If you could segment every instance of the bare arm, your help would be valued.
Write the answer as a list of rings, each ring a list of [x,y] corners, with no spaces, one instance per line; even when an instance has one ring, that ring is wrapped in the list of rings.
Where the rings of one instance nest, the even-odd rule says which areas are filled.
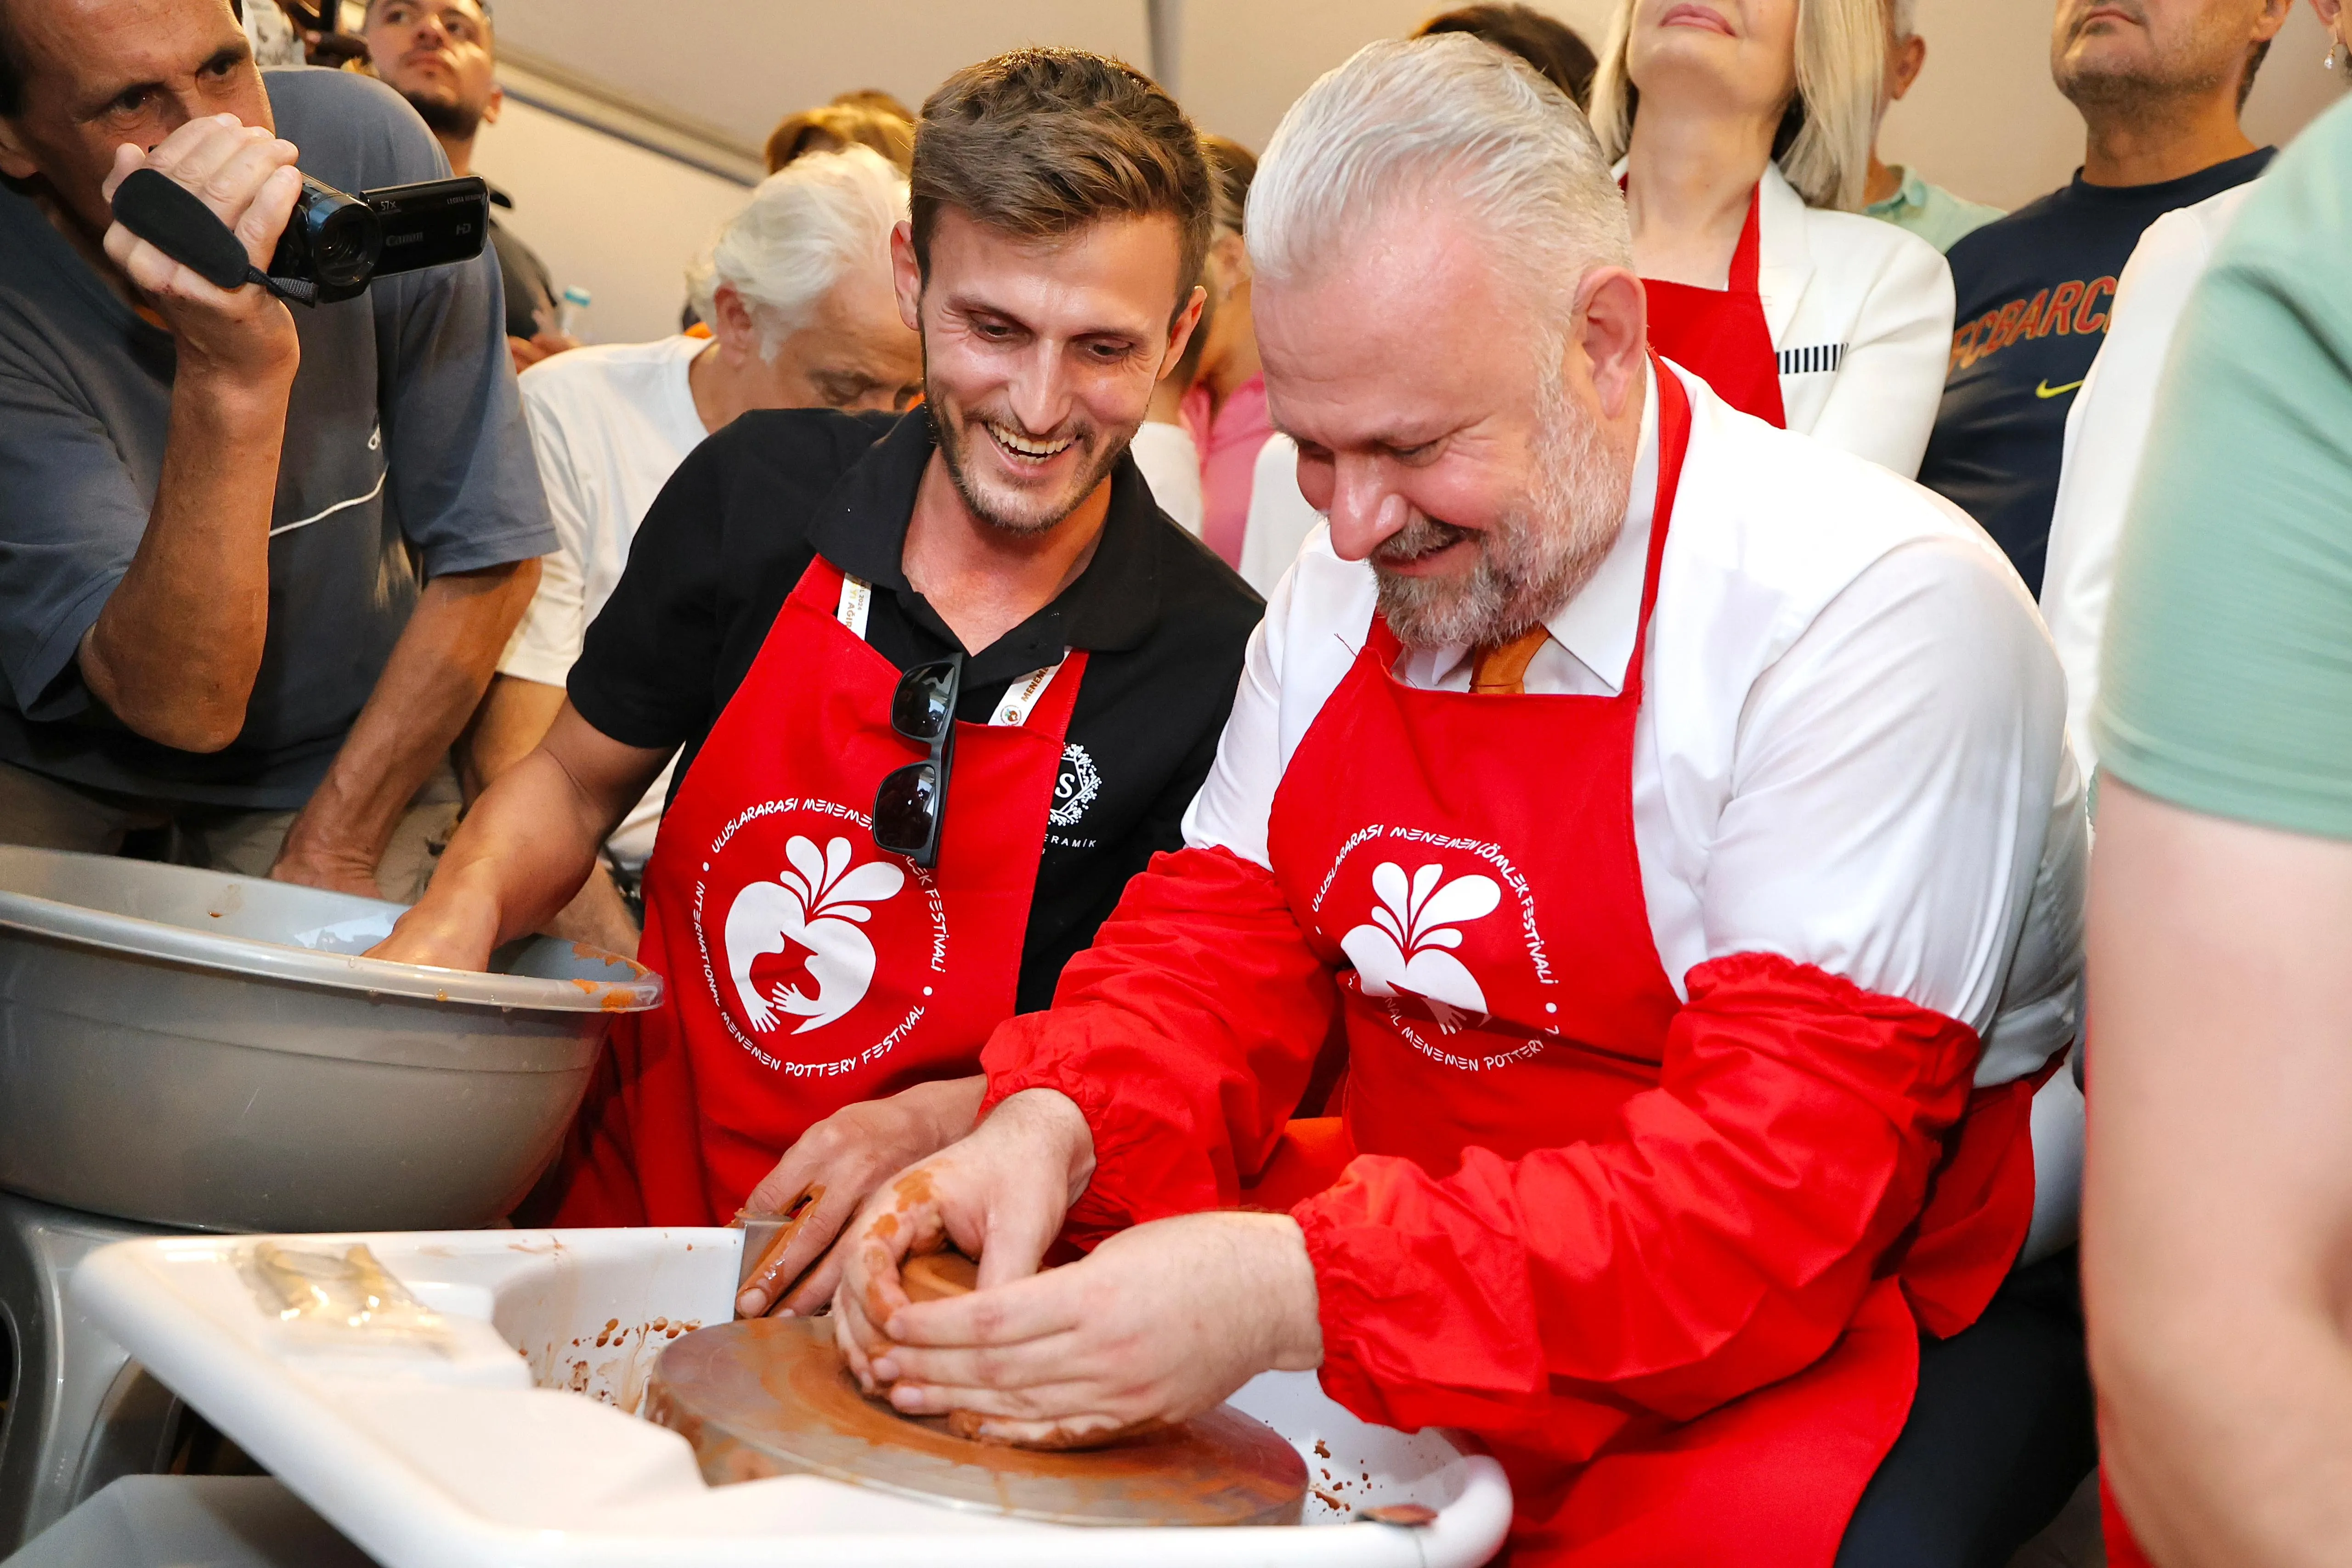
[[[493,677],[464,747],[461,777],[469,801],[536,748],[566,703],[562,687],[501,673]],[[550,934],[633,957],[642,933],[608,870],[600,858],[576,895],[545,927]]]
[[[2168,1564],[2273,1568],[2339,1563],[2352,1528],[2352,978],[2343,943],[2352,925],[2352,845],[2192,814],[2138,793],[2111,777],[2104,783],[2090,904],[2091,1115],[2084,1254],[2093,1365],[2103,1400],[2102,1458],[2123,1508],[2153,1556]]]
[[[79,647],[81,674],[92,694],[135,733],[190,752],[217,751],[239,734],[260,664],[268,622],[268,536],[288,399],[300,351],[287,307],[254,284],[225,293],[117,225],[104,235],[105,253],[173,331],[177,357],[163,463],[147,528],[127,570]],[[184,124],[149,154],[121,147],[106,190],[142,166],[156,168],[194,190],[236,231],[256,266],[266,264],[299,188],[293,145],[223,115]]]
[[[669,752],[625,746],[595,729],[565,702],[541,745],[499,778],[475,806],[445,854],[424,899],[404,915],[371,956],[479,970],[499,943],[539,930],[572,899],[592,870],[602,844],[661,769]]]
[[[278,879],[375,896],[374,868],[403,811],[475,711],[507,639],[527,606],[540,574],[537,560],[525,561],[437,578],[426,586],[372,693],[320,787],[289,830],[271,874]]]

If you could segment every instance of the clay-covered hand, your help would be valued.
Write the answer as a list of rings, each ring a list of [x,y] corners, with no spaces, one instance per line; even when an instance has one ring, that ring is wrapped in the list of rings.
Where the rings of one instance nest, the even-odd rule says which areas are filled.
[[[895,1095],[847,1106],[811,1126],[745,1199],[744,1208],[762,1214],[788,1213],[802,1195],[814,1193],[783,1250],[747,1282],[737,1301],[738,1316],[755,1317],[775,1310],[786,1316],[814,1312],[830,1300],[842,1276],[842,1257],[829,1248],[858,1208],[885,1179],[937,1153],[971,1130],[987,1084],[983,1075],[920,1084]]]
[[[1323,1355],[1316,1281],[1298,1225],[1286,1215],[1216,1211],[1151,1222],[1116,1235],[1080,1262],[961,1296],[899,1308],[884,1325],[893,1346],[872,1359],[871,1371],[896,1408],[908,1415],[958,1415],[958,1429],[984,1440],[1048,1448],[1081,1446],[1129,1431],[1178,1423],[1214,1406],[1261,1371],[1314,1369]]]
[[[847,1362],[867,1393],[877,1392],[869,1357],[891,1347],[879,1327],[909,1305],[898,1271],[903,1259],[952,1246],[979,1260],[982,1288],[1032,1275],[1061,1227],[1069,1205],[1085,1188],[1094,1168],[1092,1133],[1076,1103],[1054,1090],[1030,1090],[1005,1099],[967,1137],[900,1173],[874,1194],[836,1246],[843,1270],[833,1301],[836,1339]]]
[[[154,168],[198,195],[243,244],[251,265],[266,267],[302,189],[295,146],[265,129],[244,125],[232,115],[221,114],[187,120],[150,151],[127,143],[119,147],[102,192],[110,200],[123,179],[141,167]],[[102,245],[110,259],[163,316],[176,337],[184,371],[190,361],[247,374],[289,374],[299,350],[287,307],[256,284],[224,291],[117,223],[103,235]]]

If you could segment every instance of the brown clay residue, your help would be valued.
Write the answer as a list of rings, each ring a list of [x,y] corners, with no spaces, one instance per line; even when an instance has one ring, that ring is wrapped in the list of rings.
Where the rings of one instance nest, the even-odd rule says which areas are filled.
[[[598,990],[598,983],[588,979],[573,977],[570,982],[586,995],[595,995]]]
[[[1346,1512],[1348,1509],[1339,1500],[1318,1488],[1309,1489],[1315,1497],[1335,1511]]]
[[[961,1252],[950,1249],[907,1260],[900,1270],[901,1283],[910,1302],[923,1302],[966,1295],[977,1288],[977,1263]]]
[[[1256,1422],[1223,1408],[1182,1425],[1086,1452],[1045,1452],[972,1442],[956,1435],[943,1419],[906,1417],[860,1394],[824,1321],[760,1319],[717,1326],[668,1349],[653,1371],[645,1405],[648,1416],[688,1436],[710,1482],[799,1472],[918,1490],[1027,1517],[1079,1521],[1186,1524],[1296,1522],[1307,1476],[1296,1450]]]
[[[1318,1438],[1314,1446],[1314,1451],[1318,1458],[1328,1459],[1330,1456],[1330,1452],[1327,1441]]]
[[[616,1013],[630,1010],[633,1001],[631,995],[616,987],[608,987],[599,1001],[599,1010]]]

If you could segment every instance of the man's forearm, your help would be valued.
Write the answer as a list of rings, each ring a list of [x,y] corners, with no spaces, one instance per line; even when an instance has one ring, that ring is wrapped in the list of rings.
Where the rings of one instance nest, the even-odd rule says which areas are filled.
[[[261,661],[268,625],[268,537],[293,366],[254,376],[184,365],[174,384],[163,466],[148,525],[129,568],[80,645],[81,674],[94,695],[135,733],[178,749],[208,753],[227,746],[240,731]]]
[[[407,804],[444,757],[479,702],[504,643],[528,604],[539,575],[536,559],[436,579],[427,585],[373,692],[321,784],[289,831],[273,875],[331,885],[327,872],[370,876]]]

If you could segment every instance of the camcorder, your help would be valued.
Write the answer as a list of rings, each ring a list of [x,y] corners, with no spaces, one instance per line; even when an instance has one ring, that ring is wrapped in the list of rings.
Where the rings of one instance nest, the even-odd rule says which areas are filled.
[[[142,169],[124,178],[111,200],[114,215],[126,228],[226,290],[256,281],[283,298],[311,306],[352,298],[364,292],[373,278],[467,261],[479,256],[488,235],[488,188],[479,177],[457,177],[346,193],[309,175],[266,272],[250,266],[242,245],[200,197],[156,170]]]

